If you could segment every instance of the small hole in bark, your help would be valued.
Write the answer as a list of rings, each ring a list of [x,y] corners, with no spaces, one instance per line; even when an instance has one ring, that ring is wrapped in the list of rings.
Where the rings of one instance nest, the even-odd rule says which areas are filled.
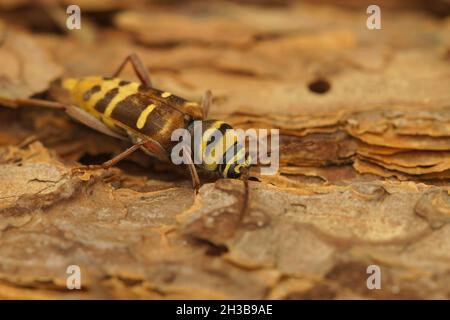
[[[222,245],[212,245],[206,250],[206,254],[210,256],[220,256],[228,252],[228,248],[226,246]]]
[[[199,245],[206,246],[206,250],[205,251],[206,255],[213,256],[220,256],[228,252],[229,251],[227,247],[227,246],[219,244],[215,244],[207,240],[203,239],[193,238],[194,243],[198,244]]]
[[[101,164],[111,159],[112,158],[112,154],[106,153],[104,153],[96,155],[92,155],[88,153],[85,153],[79,160],[79,162],[84,165],[96,165]]]
[[[328,80],[320,78],[309,83],[308,86],[309,90],[315,93],[322,94],[323,94],[329,91],[331,87],[331,85]]]

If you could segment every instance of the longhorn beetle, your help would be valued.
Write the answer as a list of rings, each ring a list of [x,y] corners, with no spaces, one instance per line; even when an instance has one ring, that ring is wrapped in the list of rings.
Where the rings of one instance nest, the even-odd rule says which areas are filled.
[[[177,142],[171,141],[171,135],[174,129],[185,128],[193,135],[194,121],[202,121],[201,144],[200,149],[204,159],[214,151],[219,144],[232,147],[225,149],[220,148],[222,161],[210,163],[202,162],[196,166],[205,171],[216,172],[227,178],[238,178],[244,175],[245,184],[251,161],[250,156],[245,151],[245,146],[239,143],[236,135],[230,132],[231,126],[223,121],[213,120],[206,120],[212,97],[211,93],[208,89],[203,96],[201,103],[189,101],[165,91],[161,91],[153,87],[149,73],[136,54],[130,54],[120,65],[112,77],[91,76],[79,78],[66,78],[62,80],[62,86],[69,91],[76,106],[35,99],[16,100],[17,105],[32,105],[44,107],[63,108],[69,116],[85,125],[110,136],[131,142],[132,146],[108,161],[100,165],[78,166],[75,170],[88,170],[100,168],[109,168],[139,149],[164,161],[168,161],[171,150]],[[196,168],[192,160],[193,156],[192,149],[183,145],[182,152],[184,163],[188,166],[194,189],[198,190],[200,183]],[[126,81],[118,77],[128,62],[132,65],[134,71],[141,83]],[[212,141],[211,136],[220,131],[219,141]],[[232,143],[225,141],[230,138]]]

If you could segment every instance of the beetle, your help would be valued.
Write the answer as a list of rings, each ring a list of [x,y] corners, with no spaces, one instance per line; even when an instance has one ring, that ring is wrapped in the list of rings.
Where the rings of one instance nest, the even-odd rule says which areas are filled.
[[[251,163],[251,157],[245,150],[244,144],[240,143],[237,135],[233,133],[232,126],[222,121],[207,118],[212,99],[212,93],[207,89],[200,103],[189,101],[166,91],[162,91],[153,87],[149,73],[137,55],[131,54],[125,58],[111,77],[93,76],[78,78],[66,78],[62,80],[62,85],[71,95],[74,105],[64,104],[42,100],[30,99],[23,100],[18,103],[65,109],[68,115],[85,125],[100,132],[119,139],[131,141],[132,146],[103,164],[76,167],[74,171],[102,168],[109,168],[139,149],[163,161],[169,161],[169,155],[176,142],[171,139],[172,132],[177,129],[186,128],[194,137],[194,125],[197,120],[202,123],[201,139],[197,141],[202,145],[194,147],[199,148],[202,155],[200,163],[193,164],[193,150],[185,144],[182,148],[183,162],[188,166],[191,177],[193,188],[197,191],[200,185],[200,181],[196,168],[209,172],[219,173],[223,178],[235,178],[246,177]],[[131,64],[136,75],[141,83],[124,80],[118,77],[128,62]],[[210,160],[213,154],[213,161],[206,162],[205,158]]]

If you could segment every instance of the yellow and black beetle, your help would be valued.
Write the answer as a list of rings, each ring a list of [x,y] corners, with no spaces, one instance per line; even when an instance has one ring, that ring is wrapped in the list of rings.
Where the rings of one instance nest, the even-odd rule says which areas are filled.
[[[211,91],[206,91],[200,104],[195,102],[189,101],[168,92],[158,90],[152,86],[149,74],[136,54],[131,54],[122,63],[112,77],[91,76],[79,78],[67,78],[62,80],[62,86],[69,91],[75,105],[65,105],[42,101],[36,102],[39,106],[60,107],[64,108],[71,117],[96,130],[114,137],[132,142],[132,146],[112,159],[99,166],[84,166],[76,169],[109,168],[138,149],[142,149],[147,153],[162,160],[169,160],[169,155],[176,142],[171,140],[172,131],[183,127],[191,132],[195,121],[201,121],[202,127],[201,145],[202,159],[207,157],[206,150],[210,153],[215,151],[211,144],[219,146],[218,151],[222,153],[216,162],[194,164],[192,149],[183,147],[183,155],[184,163],[188,165],[194,187],[197,191],[200,184],[196,166],[206,171],[219,173],[224,178],[239,178],[243,173],[247,173],[251,160],[242,143],[238,143],[238,137],[232,133],[231,126],[222,121],[206,119],[211,102]],[[129,61],[141,83],[127,81],[117,77]],[[221,140],[213,142],[211,138],[216,130],[220,131]],[[26,104],[34,103],[31,98]],[[222,146],[231,146],[228,150]],[[229,139],[233,141],[224,141]]]

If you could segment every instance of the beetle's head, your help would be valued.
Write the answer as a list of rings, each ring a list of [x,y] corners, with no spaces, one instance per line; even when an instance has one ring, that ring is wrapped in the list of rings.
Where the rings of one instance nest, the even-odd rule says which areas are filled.
[[[194,158],[196,153],[201,156],[201,163],[196,165],[207,171],[218,172],[223,178],[239,178],[251,165],[251,158],[245,149],[245,142],[240,140],[234,129],[228,124],[224,122],[216,120],[205,120],[203,121],[195,121],[190,124],[188,129],[191,133]]]

